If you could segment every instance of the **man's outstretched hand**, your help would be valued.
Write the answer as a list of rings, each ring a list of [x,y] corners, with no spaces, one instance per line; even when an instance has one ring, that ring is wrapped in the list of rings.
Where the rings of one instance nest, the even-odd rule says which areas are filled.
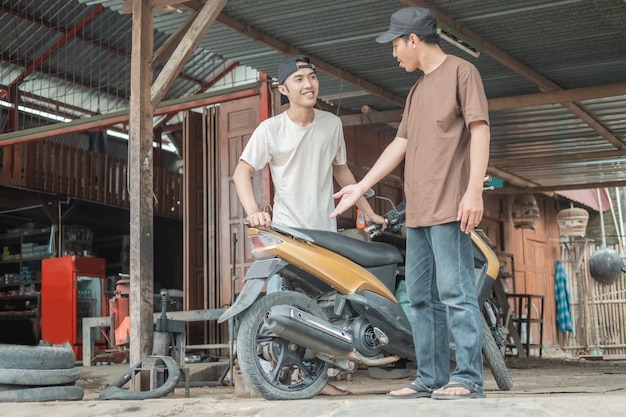
[[[354,206],[358,199],[364,195],[356,184],[351,184],[344,187],[339,191],[332,196],[336,199],[341,199],[339,203],[331,213],[329,217],[334,218],[338,216],[353,206]]]

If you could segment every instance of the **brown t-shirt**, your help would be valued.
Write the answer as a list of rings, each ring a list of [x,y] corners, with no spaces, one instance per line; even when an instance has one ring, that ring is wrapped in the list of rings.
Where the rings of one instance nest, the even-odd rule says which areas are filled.
[[[408,139],[405,160],[405,177],[404,181],[407,210],[406,224],[410,227],[425,227],[456,221],[460,202],[466,190],[469,179],[470,156],[469,152],[470,138],[469,123],[482,120],[489,123],[487,99],[479,72],[471,63],[452,55],[448,55],[442,64],[436,69],[420,78],[412,88],[407,98],[403,117],[397,132],[398,137]]]

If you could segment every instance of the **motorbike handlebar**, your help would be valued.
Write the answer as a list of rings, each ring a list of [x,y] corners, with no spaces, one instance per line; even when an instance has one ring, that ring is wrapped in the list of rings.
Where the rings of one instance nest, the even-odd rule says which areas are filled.
[[[393,232],[397,232],[401,230],[401,229],[404,224],[406,216],[406,205],[404,201],[396,206],[394,205],[391,210],[386,213],[383,217],[384,217],[386,223],[386,227]],[[382,233],[383,225],[379,224],[372,224],[365,227],[364,230],[368,234],[370,238],[374,238]]]
[[[372,224],[365,227],[364,230],[369,236],[371,238],[372,238],[378,235],[381,231],[383,226],[380,224]]]

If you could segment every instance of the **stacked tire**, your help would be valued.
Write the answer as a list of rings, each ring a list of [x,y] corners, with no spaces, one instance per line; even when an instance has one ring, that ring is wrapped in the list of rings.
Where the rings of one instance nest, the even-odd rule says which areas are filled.
[[[75,366],[75,358],[73,350],[69,348],[53,346],[0,345],[0,402],[33,402],[79,400],[83,399],[84,393],[83,387],[74,385],[80,376],[80,371]]]

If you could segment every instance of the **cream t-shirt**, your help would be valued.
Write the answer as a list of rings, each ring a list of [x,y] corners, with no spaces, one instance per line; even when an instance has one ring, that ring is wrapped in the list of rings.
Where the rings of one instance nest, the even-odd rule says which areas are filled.
[[[333,231],[337,229],[336,220],[328,217],[335,206],[332,196],[334,190],[333,181],[333,165],[346,164],[346,151],[341,120],[331,113],[315,109],[314,121],[306,127],[302,127],[292,122],[285,112],[263,121],[254,131],[240,158],[258,170],[269,164],[274,188],[273,221],[288,226]]]

